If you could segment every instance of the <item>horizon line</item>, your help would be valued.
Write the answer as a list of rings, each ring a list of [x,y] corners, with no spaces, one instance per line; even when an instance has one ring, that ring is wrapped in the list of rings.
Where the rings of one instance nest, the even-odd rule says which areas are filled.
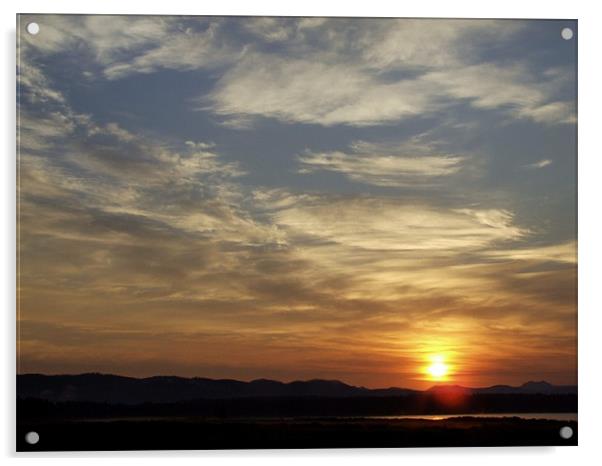
[[[16,373],[17,377],[22,376],[34,376],[57,377],[65,376],[72,377],[92,375],[117,377],[138,380],[144,380],[156,378],[173,378],[190,380],[197,379],[203,379],[213,381],[229,381],[245,383],[251,383],[259,381],[263,381],[274,382],[286,385],[295,383],[322,382],[334,382],[343,384],[350,387],[372,390],[380,390],[395,389],[417,391],[427,391],[436,387],[450,387],[468,389],[479,389],[497,387],[521,388],[529,384],[546,384],[555,387],[578,387],[578,383],[570,384],[557,384],[549,382],[543,379],[539,380],[529,380],[519,385],[513,385],[501,383],[484,386],[466,386],[453,383],[432,381],[432,385],[425,389],[410,388],[399,386],[378,387],[372,388],[361,385],[354,385],[338,379],[327,379],[317,378],[301,380],[303,379],[297,379],[287,382],[280,380],[261,377],[249,380],[245,380],[230,378],[215,378],[200,376],[165,375],[139,376],[124,375],[115,373],[97,372],[68,373],[61,373],[47,374],[38,372]]]

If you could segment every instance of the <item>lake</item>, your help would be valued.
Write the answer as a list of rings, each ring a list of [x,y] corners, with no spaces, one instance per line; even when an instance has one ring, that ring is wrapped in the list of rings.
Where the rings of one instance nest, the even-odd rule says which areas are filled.
[[[415,419],[438,420],[443,420],[452,418],[463,417],[492,418],[517,417],[524,419],[542,419],[568,421],[577,421],[577,413],[467,413],[465,414],[424,415],[404,415],[382,416],[366,416],[363,418],[372,419]]]

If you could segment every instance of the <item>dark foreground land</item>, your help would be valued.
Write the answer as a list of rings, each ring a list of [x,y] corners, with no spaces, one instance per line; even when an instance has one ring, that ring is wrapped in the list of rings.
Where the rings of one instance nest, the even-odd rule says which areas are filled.
[[[17,426],[17,451],[105,450],[230,449],[304,448],[359,448],[494,446],[538,446],[577,445],[577,421],[529,420],[516,417],[500,418],[479,418],[466,416],[444,420],[400,419],[257,419],[250,420],[185,418],[179,419],[143,419],[137,418],[114,420],[109,419],[49,421],[23,421]],[[558,431],[568,424],[576,433],[570,440],[562,440]],[[35,445],[29,445],[24,441],[26,433],[32,431],[38,432],[41,440]]]
[[[395,388],[374,390],[346,385],[341,382],[316,380],[286,383],[264,380],[250,382],[164,377],[137,379],[97,374],[71,376],[24,375],[17,378],[17,447],[18,451],[218,449],[407,447],[496,446],[538,446],[577,445],[577,423],[573,421],[522,419],[512,413],[550,413],[577,413],[577,387],[556,386],[543,382],[529,382],[519,387],[497,386],[474,389],[454,386],[439,386],[423,391]],[[431,414],[458,416],[444,420],[410,419],[383,419],[382,416],[422,416]],[[559,434],[561,427],[569,425],[574,430],[573,438],[564,441]],[[25,434],[33,430],[41,437],[36,445],[25,443]],[[500,418],[499,413],[507,413],[507,417]]]

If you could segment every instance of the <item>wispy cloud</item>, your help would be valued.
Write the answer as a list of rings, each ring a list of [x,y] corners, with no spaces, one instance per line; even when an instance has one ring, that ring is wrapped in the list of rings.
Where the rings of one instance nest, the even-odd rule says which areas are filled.
[[[519,260],[541,262],[561,262],[577,264],[577,245],[574,240],[569,242],[545,246],[517,249],[504,249],[496,251],[490,251],[486,254],[491,257],[509,260]]]
[[[351,145],[349,153],[340,151],[316,153],[308,152],[298,157],[302,166],[300,173],[309,173],[322,170],[340,173],[355,181],[380,186],[406,186],[410,185],[427,187],[436,179],[457,173],[462,167],[463,157],[457,155],[437,153],[427,146],[421,146],[417,141],[409,141],[397,144],[376,144],[359,141]]]
[[[488,44],[511,41],[523,31],[525,23],[504,21],[364,20],[359,28],[355,22],[344,19],[306,19],[260,18],[246,22],[213,18],[182,19],[154,17],[101,16],[97,17],[44,17],[44,28],[36,40],[26,36],[22,49],[34,53],[56,54],[70,50],[84,55],[83,63],[94,63],[94,71],[82,70],[89,77],[99,68],[104,78],[113,80],[139,73],[151,73],[161,69],[182,70],[220,69],[218,84],[210,93],[201,95],[199,108],[225,117],[235,125],[252,117],[276,118],[282,121],[325,125],[374,126],[433,114],[455,104],[466,103],[478,109],[500,111],[513,118],[528,119],[545,124],[575,123],[575,110],[570,101],[558,97],[558,90],[570,80],[572,71],[549,68],[537,71],[522,61],[504,62],[482,62],[480,52]],[[244,31],[253,33],[267,44],[245,40]],[[272,42],[281,43],[282,49],[269,49]],[[24,70],[34,79],[33,72]]]
[[[570,123],[574,122],[572,103],[566,101],[558,102],[550,102],[556,88],[566,81],[566,75],[545,73],[540,77],[535,76],[524,64],[517,64],[503,67],[495,64],[479,64],[463,68],[437,71],[428,73],[424,76],[425,80],[434,84],[446,95],[453,98],[467,101],[476,108],[497,109],[510,108],[509,113],[517,118],[528,118],[541,123]]]
[[[536,168],[536,169],[540,168],[544,168],[552,164],[553,162],[552,160],[548,159],[543,159],[538,161],[531,164],[526,165],[527,168]]]
[[[171,19],[155,16],[144,17],[95,15],[84,16],[74,15],[29,15],[21,17],[25,21],[35,21],[42,25],[39,34],[35,36],[30,36],[25,33],[22,37],[22,53],[33,54],[41,53],[48,54],[55,54],[70,51],[77,53],[91,54],[91,58],[103,65],[107,65],[124,56],[139,53],[150,45],[159,43],[166,35],[175,22]]]
[[[24,97],[34,103],[65,103],[65,98],[61,92],[53,88],[48,79],[40,68],[30,61],[22,60],[18,70],[18,75],[20,90],[23,94],[19,97]]]
[[[571,105],[567,102],[551,102],[556,78],[543,78],[532,75],[526,67],[504,68],[489,63],[427,72],[412,78],[404,78],[394,81],[383,79],[379,75],[352,62],[335,64],[318,60],[299,60],[254,54],[246,56],[225,74],[209,97],[209,108],[218,114],[238,116],[242,115],[270,117],[285,121],[331,126],[340,124],[356,126],[371,126],[428,115],[442,110],[453,104],[465,102],[478,109],[496,109],[516,118],[526,118],[545,123],[569,123],[574,121]]]
[[[83,63],[94,64],[92,70],[101,69],[101,78],[116,79],[139,73],[149,73],[162,69],[187,70],[219,66],[234,61],[244,51],[244,44],[228,42],[228,35],[220,34],[221,20],[209,18],[198,18],[187,21],[171,17],[149,16],[66,16],[50,15],[38,17],[32,14],[27,21],[39,21],[43,26],[36,38],[25,35],[22,50],[23,55],[74,53],[82,55]],[[91,77],[97,74],[89,70],[83,70],[87,77]]]
[[[391,250],[441,250],[458,251],[482,248],[496,241],[515,240],[525,236],[529,231],[512,224],[512,213],[503,210],[461,209],[448,210],[435,208],[427,205],[413,205],[384,198],[368,198],[334,199],[330,198],[316,199],[306,203],[300,202],[289,208],[278,211],[275,215],[276,223],[291,230],[294,234],[310,237],[315,237],[335,243],[359,248],[384,251]],[[441,235],[441,231],[446,231],[445,235]]]
[[[184,70],[194,70],[204,68],[212,68],[233,63],[244,53],[244,47],[226,43],[218,35],[219,24],[211,23],[202,31],[193,31],[188,29],[183,32],[175,31],[166,35],[163,41],[154,43],[154,47],[128,59],[114,62],[105,68],[104,75],[109,79],[116,79],[138,73],[151,73],[161,69]]]

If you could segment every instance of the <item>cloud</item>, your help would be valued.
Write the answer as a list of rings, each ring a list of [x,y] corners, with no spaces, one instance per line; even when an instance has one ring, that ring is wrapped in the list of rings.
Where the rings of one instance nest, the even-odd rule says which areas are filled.
[[[211,110],[219,115],[236,117],[263,116],[293,123],[319,124],[325,126],[341,125],[370,126],[436,114],[456,103],[464,102],[478,109],[495,109],[517,118],[526,118],[545,123],[569,123],[574,121],[570,104],[566,102],[550,102],[557,81],[557,77],[543,78],[534,75],[524,66],[510,68],[488,63],[426,72],[413,77],[390,80],[352,61],[329,62],[312,59],[298,59],[248,53],[218,81],[216,88],[202,101],[209,103],[200,107]]]
[[[290,39],[295,33],[295,27],[296,21],[284,18],[266,17],[258,17],[254,18],[249,18],[249,21],[245,23],[245,28],[262,39],[268,42],[280,42]]]
[[[546,123],[569,123],[574,122],[572,104],[568,102],[548,102],[556,88],[567,79],[564,75],[544,73],[544,79],[534,76],[526,66],[520,64],[502,67],[498,65],[484,63],[460,68],[427,73],[423,78],[427,81],[437,85],[445,96],[456,99],[465,99],[475,108],[493,109],[498,108],[509,108],[508,112],[519,118],[529,118],[537,122]]]
[[[60,91],[53,89],[48,79],[40,68],[31,62],[22,60],[18,69],[19,98],[26,97],[31,103],[39,103],[43,104],[48,102],[61,104],[65,102],[65,97]]]
[[[220,32],[221,20],[213,18],[196,18],[185,20],[172,17],[150,16],[104,15],[78,16],[48,15],[42,16],[24,15],[20,17],[23,24],[36,20],[43,26],[37,36],[23,35],[21,54],[25,62],[36,56],[68,53],[77,53],[83,57],[82,63],[95,70],[99,67],[106,79],[118,79],[137,73],[150,73],[162,69],[188,70],[219,66],[234,61],[244,49],[243,45],[229,43],[228,36]],[[89,77],[94,75],[88,68],[84,72]]]
[[[415,67],[432,69],[459,66],[471,61],[478,50],[511,39],[523,30],[524,24],[518,21],[472,20],[401,19],[391,20],[368,20],[360,24],[363,33],[358,40],[362,58],[368,65],[380,69],[405,69]]]
[[[253,33],[258,40],[270,43],[277,42],[286,47],[286,53],[296,57],[305,54],[319,55],[324,62],[330,59],[348,59],[352,57],[364,66],[378,70],[418,68],[433,68],[452,65],[465,64],[477,51],[512,38],[524,28],[524,24],[517,21],[473,20],[386,19],[366,18],[352,20],[344,18],[253,18],[243,22],[245,29]]]
[[[278,233],[270,228],[265,229],[235,206],[242,196],[232,180],[246,175],[237,162],[223,161],[213,143],[189,141],[179,144],[161,142],[146,135],[137,135],[114,122],[99,124],[90,116],[75,114],[66,103],[60,110],[34,116],[23,110],[20,120],[20,198],[24,209],[23,226],[27,232],[59,238],[110,244],[136,245],[138,234],[149,239],[160,237],[195,235],[243,244],[272,242]]]
[[[19,116],[18,124],[19,134],[19,147],[20,151],[29,150],[42,150],[51,147],[53,143],[60,139],[65,138],[73,132],[76,126],[71,116],[59,111],[55,111],[43,115],[35,116],[28,112],[22,112]]]
[[[524,118],[547,124],[575,123],[574,108],[570,102],[556,99],[558,89],[570,81],[571,72],[552,68],[538,72],[521,61],[500,63],[483,61],[479,52],[489,45],[513,39],[523,30],[524,23],[503,21],[365,20],[358,22],[330,20],[312,29],[310,36],[293,21],[272,19],[253,23],[252,28],[263,28],[259,36],[265,39],[283,41],[287,46],[284,54],[248,52],[232,67],[228,69],[208,97],[204,97],[202,109],[209,109],[220,115],[235,119],[262,116],[293,123],[332,125],[372,126],[436,114],[454,104],[465,103],[482,110],[496,110],[514,118]]]
[[[24,33],[22,37],[24,50],[29,55],[39,52],[47,54],[63,53],[70,50],[74,51],[82,48],[93,53],[95,60],[102,64],[108,64],[127,54],[138,53],[150,44],[158,43],[165,38],[174,23],[172,18],[156,16],[98,15],[20,15],[20,20],[23,25],[36,20],[41,25],[40,32],[35,37]]]
[[[99,62],[108,64],[112,63],[120,57],[132,51],[139,52],[150,45],[163,41],[168,37],[174,22],[172,18],[157,16],[117,16],[92,15],[84,17],[79,27],[71,28],[80,40],[85,40],[94,50]]]
[[[439,153],[425,143],[421,144],[420,138],[416,138],[399,144],[377,144],[360,141],[353,143],[348,152],[321,152],[315,153],[308,151],[298,157],[302,166],[300,173],[310,173],[322,170],[340,173],[352,180],[367,184],[379,186],[413,186],[420,185],[425,186],[442,177],[452,175],[461,170],[464,157],[456,155]]]
[[[56,150],[61,145],[63,153],[52,163],[46,158],[26,153],[21,157],[21,172],[23,201],[31,212],[47,209],[45,200],[51,195],[62,200],[63,211],[52,209],[31,219],[37,224],[31,231],[85,240],[82,230],[90,230],[85,225],[114,225],[91,232],[99,239],[105,236],[109,243],[122,240],[129,245],[131,237],[136,237],[136,224],[151,238],[156,236],[153,232],[162,231],[166,236],[182,234],[200,234],[211,237],[218,235],[221,240],[237,242],[263,242],[274,236],[230,204],[240,195],[229,180],[245,175],[236,163],[221,161],[217,153],[209,150],[209,144],[203,143],[185,144],[180,152],[160,144],[136,137],[113,122],[103,126],[92,124],[84,128],[90,131],[85,137],[81,133],[67,142],[63,140],[46,140],[44,151]],[[69,221],[42,223],[53,215],[63,216],[70,213],[74,216]],[[130,225],[129,230],[118,225]]]
[[[548,159],[543,159],[534,163],[526,165],[525,167],[528,168],[544,168],[552,164],[553,162],[552,160]]]
[[[116,79],[137,73],[151,73],[161,69],[168,69],[184,71],[205,68],[213,68],[232,63],[244,53],[244,47],[225,43],[218,35],[219,24],[213,22],[207,26],[206,30],[199,32],[188,29],[183,32],[175,32],[166,36],[163,41],[156,41],[154,47],[132,58],[126,60],[115,62],[105,68],[104,75],[109,79]]]
[[[21,49],[25,64],[30,57],[76,51],[84,56],[82,62],[112,81],[138,73],[151,73],[164,69],[184,71],[206,69],[219,70],[217,86],[198,99],[198,108],[226,118],[225,124],[235,127],[249,127],[251,118],[266,117],[288,122],[324,125],[374,126],[433,115],[451,106],[466,103],[477,109],[500,112],[513,118],[528,119],[544,124],[575,123],[575,109],[571,102],[557,97],[572,81],[572,71],[550,68],[538,70],[521,61],[483,61],[481,52],[494,44],[511,41],[522,33],[525,23],[504,21],[367,19],[363,20],[272,18],[242,19],[104,16],[44,16],[44,29],[36,39],[25,35]],[[25,79],[43,89],[34,72],[23,65]],[[60,94],[52,95],[40,90],[37,98],[61,99]],[[274,42],[281,44],[280,48],[269,47]],[[24,16],[22,22],[37,18]]]
[[[28,22],[36,21],[42,26],[38,35],[20,34],[18,66],[22,74],[32,73],[31,69],[36,62],[44,63],[46,59],[67,54],[78,57],[79,72],[90,79],[97,75],[98,70],[108,70],[125,59],[129,60],[168,39],[171,33],[177,25],[172,18],[155,16],[99,15],[20,15],[19,19],[23,29]]]
[[[209,109],[219,115],[238,118],[246,116],[258,116],[275,118],[283,121],[328,126],[343,124],[358,126],[368,126],[390,122],[422,114],[429,105],[429,90],[420,81],[408,80],[391,83],[379,82],[364,71],[351,64],[335,65],[308,60],[293,60],[254,55],[247,56],[225,74],[211,93],[201,101],[200,109]]]
[[[362,249],[385,251],[458,251],[479,249],[500,241],[516,240],[525,236],[528,231],[512,224],[513,215],[509,211],[490,209],[439,209],[426,205],[412,205],[396,200],[360,197],[356,198],[322,199],[318,198],[310,202],[303,202],[291,207],[278,211],[274,216],[277,224],[289,230],[293,234]]]
[[[527,107],[523,109],[521,113],[536,122],[541,123],[550,123],[575,124],[577,120],[575,105],[575,101],[560,101],[558,102],[542,103],[534,107]]]
[[[545,246],[517,249],[504,249],[496,251],[490,251],[486,254],[491,257],[507,260],[535,261],[540,262],[555,262],[577,264],[577,245],[575,241],[569,241],[569,242]]]

